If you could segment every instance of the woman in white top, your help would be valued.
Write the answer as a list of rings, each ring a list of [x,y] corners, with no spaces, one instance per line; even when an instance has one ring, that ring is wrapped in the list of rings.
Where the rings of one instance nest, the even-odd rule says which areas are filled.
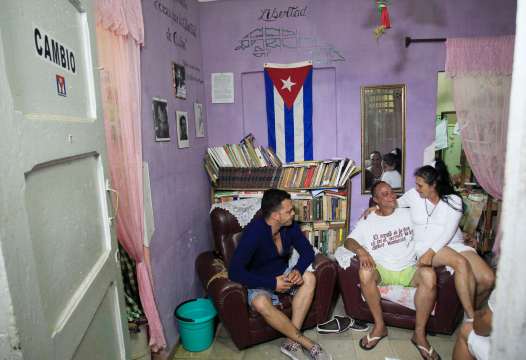
[[[445,164],[441,161],[437,161],[434,168],[428,165],[420,168],[415,171],[416,188],[410,190],[398,199],[398,207],[409,207],[414,228],[415,247],[419,265],[450,266],[455,270],[455,283],[458,295],[468,318],[473,319],[475,304],[479,305],[485,300],[493,287],[495,277],[492,271],[471,247],[464,245],[463,236],[458,226],[463,212],[462,200],[453,187]],[[475,294],[477,298],[475,303]]]
[[[398,160],[396,155],[392,153],[388,153],[382,156],[382,161],[383,173],[381,177],[381,181],[388,183],[393,189],[401,188],[401,177],[400,173],[396,169]]]

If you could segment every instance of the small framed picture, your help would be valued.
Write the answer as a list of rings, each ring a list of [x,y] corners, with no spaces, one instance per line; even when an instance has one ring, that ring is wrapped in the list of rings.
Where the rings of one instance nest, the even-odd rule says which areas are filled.
[[[178,136],[178,147],[181,148],[185,148],[190,147],[189,137],[188,124],[188,117],[187,112],[180,111],[176,111],[177,134]]]
[[[205,137],[205,128],[203,116],[203,105],[200,103],[194,103],[195,125],[196,138],[200,138]]]
[[[155,137],[155,141],[170,141],[169,125],[168,121],[167,108],[167,100],[153,97],[152,101],[153,121]]]
[[[187,96],[185,74],[185,67],[172,61],[172,68],[173,84],[175,97],[181,99],[186,99]]]

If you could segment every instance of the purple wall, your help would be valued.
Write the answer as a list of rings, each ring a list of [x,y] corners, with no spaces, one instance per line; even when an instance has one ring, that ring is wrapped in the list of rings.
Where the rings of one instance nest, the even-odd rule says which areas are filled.
[[[420,38],[436,37],[488,36],[514,33],[516,0],[495,1],[491,0],[397,1],[389,8],[393,27],[376,43],[372,29],[377,26],[378,20],[372,1],[350,1],[346,0],[316,1],[258,1],[234,0],[207,3],[200,6],[204,73],[207,103],[209,139],[211,146],[238,142],[248,132],[259,128],[253,124],[253,118],[264,119],[265,113],[247,112],[246,99],[260,98],[264,101],[263,85],[246,86],[245,79],[249,76],[256,77],[253,72],[261,72],[265,62],[293,62],[310,59],[315,61],[313,91],[316,98],[316,86],[327,88],[328,82],[316,83],[316,72],[333,69],[336,75],[335,88],[335,116],[331,116],[333,104],[331,97],[319,98],[314,105],[323,108],[319,113],[327,115],[317,121],[325,124],[327,131],[315,133],[315,157],[344,156],[360,162],[360,85],[407,84],[406,151],[406,189],[414,185],[412,173],[422,162],[423,150],[434,139],[434,119],[436,107],[437,72],[444,69],[445,55],[445,44],[414,44],[405,49],[403,40],[405,36]],[[271,48],[264,56],[254,56],[254,46],[236,50],[242,38],[252,30],[263,26],[294,31],[306,38],[304,43],[295,43],[288,39],[289,48]],[[235,104],[210,104],[210,72],[235,72]],[[265,9],[287,10],[289,6],[305,9],[306,16],[283,18],[274,21],[259,20]],[[360,175],[353,179],[353,193],[351,221],[355,221],[367,204],[368,198],[360,194]],[[267,145],[266,132],[260,125],[261,131],[254,135],[260,143]],[[326,135],[336,130],[336,136]],[[332,61],[343,57],[346,61]],[[261,109],[258,105],[251,109]]]
[[[421,164],[423,148],[433,139],[436,98],[436,72],[444,69],[445,49],[444,44],[416,44],[407,49],[403,47],[403,36],[422,37],[483,36],[514,33],[516,0],[476,0],[432,2],[412,1],[396,1],[390,9],[393,28],[376,43],[372,33],[377,20],[371,1],[334,0],[330,1],[286,1],[232,0],[198,4],[193,0],[144,0],[145,44],[141,54],[143,137],[144,160],[149,161],[156,230],[151,246],[156,297],[170,350],[178,337],[172,311],[179,302],[203,294],[194,270],[194,262],[198,253],[212,246],[208,213],[209,206],[208,181],[202,166],[202,159],[207,146],[236,143],[248,132],[254,132],[259,142],[266,145],[265,127],[255,121],[262,118],[261,101],[249,102],[252,98],[264,98],[263,86],[257,82],[264,62],[288,62],[315,59],[315,75],[320,81],[315,90],[318,109],[318,127],[327,131],[315,133],[315,152],[318,157],[344,156],[360,160],[360,85],[407,83],[407,129],[406,133],[407,171],[406,188],[413,185],[412,170]],[[264,26],[297,31],[304,40],[293,49],[272,48],[267,56],[253,56],[254,47],[234,51],[243,35]],[[210,104],[210,76],[211,72],[235,72],[235,104]],[[156,143],[153,138],[151,99],[155,96],[167,99],[172,142]],[[174,99],[170,65],[172,61],[185,62],[200,69],[194,71],[187,66],[187,100]],[[175,110],[187,111],[189,115],[191,149],[178,149],[176,139]],[[289,6],[307,7],[306,16],[267,22],[258,19],[264,9],[285,9]],[[193,101],[203,102],[206,112],[207,138],[195,138]],[[360,176],[353,181],[352,219],[355,220],[366,204],[366,198],[360,195]],[[192,35],[184,21],[196,25],[196,36]],[[205,84],[189,79],[188,75],[204,80]],[[185,48],[174,45],[174,33],[178,45],[184,44]]]
[[[170,350],[177,338],[176,324],[173,315],[174,308],[183,300],[202,295],[202,289],[194,270],[194,261],[199,253],[211,247],[208,216],[209,202],[208,181],[202,165],[202,160],[208,145],[208,138],[195,138],[195,129],[193,103],[199,102],[205,105],[203,84],[188,77],[203,79],[200,71],[186,67],[187,100],[175,99],[172,84],[171,62],[186,63],[202,70],[201,42],[199,27],[199,15],[198,4],[193,0],[180,1],[166,0],[144,0],[143,11],[145,27],[145,45],[141,52],[143,156],[145,161],[149,161],[152,193],[156,231],[151,243],[152,263],[157,304]],[[154,142],[151,97],[159,97],[167,100],[171,142]],[[188,111],[190,148],[178,149],[175,116],[175,110]],[[183,22],[185,17],[188,23],[196,24],[197,37],[178,24]],[[159,11],[159,4],[164,5],[173,16],[170,17]],[[174,32],[179,45],[185,44],[185,48],[174,45]],[[170,42],[166,35],[170,28]],[[179,22],[173,20],[177,15]]]

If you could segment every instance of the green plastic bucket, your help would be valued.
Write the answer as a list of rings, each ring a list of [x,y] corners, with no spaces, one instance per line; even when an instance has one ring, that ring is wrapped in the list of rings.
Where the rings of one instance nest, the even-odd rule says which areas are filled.
[[[210,347],[213,341],[214,329],[214,319],[217,312],[211,300],[203,298],[199,298],[186,301],[178,305],[174,312],[179,327],[179,331],[183,347],[188,351],[195,352],[203,351]]]

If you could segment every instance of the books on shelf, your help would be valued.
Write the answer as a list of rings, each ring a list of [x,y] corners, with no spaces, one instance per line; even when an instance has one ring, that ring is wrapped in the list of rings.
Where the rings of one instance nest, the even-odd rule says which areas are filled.
[[[291,196],[293,201],[296,213],[296,220],[305,222],[306,221],[323,221],[328,222],[340,221],[345,222],[347,217],[347,197],[346,192],[338,192],[327,190],[315,196],[309,193],[300,197]]]
[[[333,188],[343,187],[348,180],[360,171],[356,166],[353,160],[344,158],[342,159],[335,159],[320,161],[313,161],[295,162],[282,165],[282,174],[278,184],[279,188],[317,188],[321,187],[328,188],[335,187]]]
[[[346,237],[346,233],[344,223],[306,223],[301,226],[302,231],[313,247],[317,248],[322,254],[326,255],[333,254],[338,246],[342,245]]]
[[[254,136],[250,134],[241,140],[240,144],[229,144],[208,148],[204,160],[204,167],[211,181],[216,187],[229,188],[266,188],[275,187],[287,189],[337,188],[344,187],[348,180],[360,171],[353,160],[342,158],[314,161],[305,161],[282,164],[271,149],[254,145]]]

